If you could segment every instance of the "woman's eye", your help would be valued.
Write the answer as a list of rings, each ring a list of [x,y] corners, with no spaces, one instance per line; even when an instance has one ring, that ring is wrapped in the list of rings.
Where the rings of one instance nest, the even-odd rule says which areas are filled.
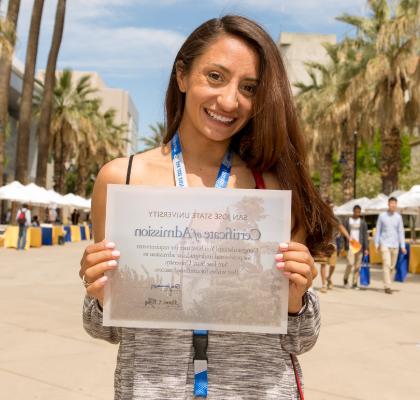
[[[256,92],[256,85],[243,85],[242,88],[243,91],[249,95],[254,95]]]
[[[211,73],[207,73],[209,74],[207,75],[210,80],[215,81],[220,81],[222,77],[221,76],[218,72],[209,72]]]

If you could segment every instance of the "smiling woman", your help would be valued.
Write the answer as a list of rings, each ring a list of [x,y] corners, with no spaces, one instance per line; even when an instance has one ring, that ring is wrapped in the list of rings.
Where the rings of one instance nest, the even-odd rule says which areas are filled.
[[[176,73],[179,90],[185,94],[185,111],[179,127],[185,141],[198,132],[207,138],[218,141],[229,141],[233,135],[244,127],[251,117],[253,102],[258,82],[259,62],[258,53],[243,40],[237,37],[228,35],[222,35],[214,41],[207,51],[196,59],[189,72],[182,59],[178,60],[176,64]]]
[[[166,97],[166,136],[162,147],[133,157],[113,160],[102,168],[96,180],[92,201],[92,214],[95,243],[87,247],[82,259],[80,273],[87,290],[83,311],[84,327],[91,336],[120,344],[115,379],[115,399],[192,399],[200,396],[215,399],[302,399],[301,372],[295,356],[311,349],[316,342],[320,326],[318,298],[310,288],[316,272],[312,255],[319,253],[329,254],[333,248],[329,245],[333,223],[332,211],[321,200],[314,188],[307,170],[305,151],[284,66],[275,43],[259,25],[244,17],[226,16],[205,22],[190,35],[180,49],[173,64]],[[216,180],[216,187],[255,189],[287,189],[293,191],[291,242],[280,244],[274,261],[279,272],[289,279],[288,332],[283,335],[227,332],[195,332],[180,330],[118,328],[103,326],[102,304],[107,277],[103,273],[116,269],[120,252],[105,237],[105,224],[107,183],[134,184],[154,186],[213,186]],[[234,240],[249,240],[242,232],[224,232],[225,236],[240,235]],[[220,244],[226,243],[220,236]]]

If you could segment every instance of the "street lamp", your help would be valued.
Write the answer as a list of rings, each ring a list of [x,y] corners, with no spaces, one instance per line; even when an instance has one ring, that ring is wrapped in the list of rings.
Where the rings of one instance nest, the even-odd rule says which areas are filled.
[[[356,183],[357,165],[357,144],[358,146],[357,140],[357,136],[358,132],[356,130],[353,132],[354,146],[354,167],[353,186],[353,198],[356,199]]]

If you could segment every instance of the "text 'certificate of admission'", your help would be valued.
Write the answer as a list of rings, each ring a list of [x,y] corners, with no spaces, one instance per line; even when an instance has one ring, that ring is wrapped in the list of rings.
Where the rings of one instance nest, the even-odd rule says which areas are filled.
[[[108,326],[180,329],[196,329],[264,333],[286,333],[288,314],[288,280],[276,269],[274,256],[277,252],[279,243],[290,240],[291,218],[291,192],[276,190],[197,188],[173,188],[147,187],[136,185],[107,185],[106,239],[114,242],[121,253],[118,269],[107,273],[109,280],[106,285],[105,292],[103,325]]]

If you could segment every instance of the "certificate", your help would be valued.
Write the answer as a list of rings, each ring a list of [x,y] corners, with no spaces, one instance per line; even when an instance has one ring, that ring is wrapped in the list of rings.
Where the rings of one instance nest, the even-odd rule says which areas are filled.
[[[286,333],[288,314],[288,280],[276,269],[274,256],[277,252],[279,243],[290,240],[291,220],[291,192],[278,190],[197,188],[167,188],[109,184],[107,188],[106,239],[114,242],[121,253],[118,269],[107,273],[109,280],[105,288],[103,325],[111,326],[146,328],[195,329],[263,333]]]

